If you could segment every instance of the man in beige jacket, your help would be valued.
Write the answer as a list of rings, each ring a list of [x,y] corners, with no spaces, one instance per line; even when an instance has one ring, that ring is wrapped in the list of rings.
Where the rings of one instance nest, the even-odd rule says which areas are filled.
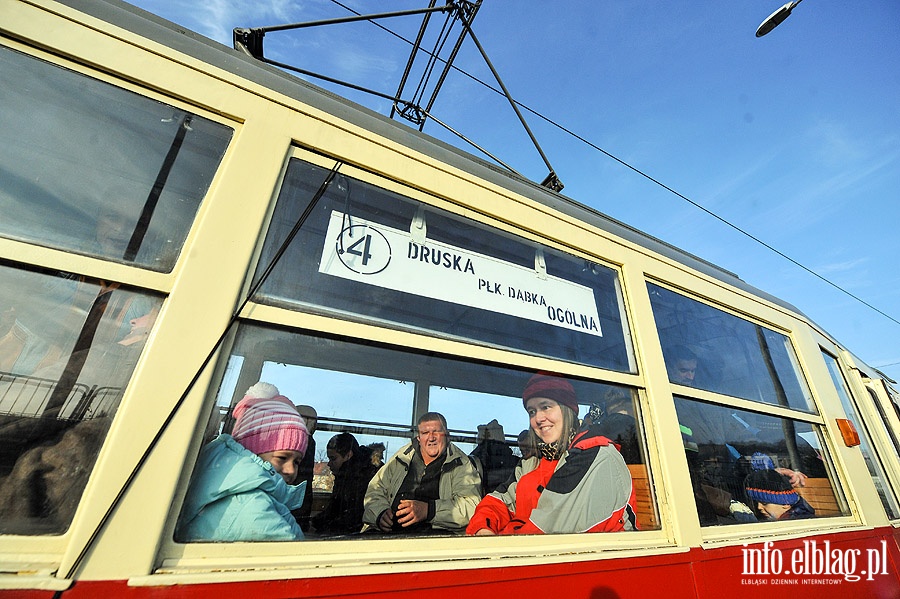
[[[403,533],[425,533],[435,531],[463,532],[481,497],[480,490],[481,481],[476,468],[468,456],[449,441],[446,420],[440,413],[429,412],[419,418],[416,438],[393,456],[369,483],[364,501],[363,532],[372,531]]]

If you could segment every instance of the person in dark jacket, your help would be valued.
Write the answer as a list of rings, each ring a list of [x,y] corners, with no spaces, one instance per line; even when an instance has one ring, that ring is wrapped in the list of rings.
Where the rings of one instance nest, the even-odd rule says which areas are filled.
[[[597,406],[593,404],[586,420],[602,435],[613,441],[617,446],[627,464],[642,464],[643,461],[637,435],[637,424],[633,412],[633,402],[624,390],[612,389],[605,394],[604,404],[601,410],[597,410]]]
[[[525,429],[519,433],[517,440],[517,444],[519,448],[522,462],[523,461],[538,455],[536,446],[534,446],[530,429]]]
[[[379,468],[372,461],[371,449],[361,446],[352,434],[344,432],[332,437],[328,442],[326,449],[328,457],[328,464],[334,476],[334,482],[330,501],[321,513],[312,518],[312,524],[317,532],[328,534],[347,534],[359,532],[362,528],[363,502],[368,484]]]
[[[490,423],[478,426],[478,445],[469,455],[475,461],[482,478],[482,496],[494,490],[511,477],[518,462],[518,458],[514,455],[510,446],[506,443],[503,428],[495,418]]]
[[[763,520],[785,520],[815,517],[815,511],[798,493],[792,485],[789,477],[773,469],[766,469],[752,471],[746,478],[744,485],[747,496],[756,503],[759,514]]]
[[[316,457],[316,442],[313,436],[316,430],[318,417],[316,409],[309,405],[297,405],[296,408],[306,423],[309,434],[307,450],[299,467],[297,482],[306,481],[307,489],[303,502],[299,509],[293,510],[293,515],[304,532],[308,532],[310,527],[310,518],[312,509],[313,491],[313,480]]]

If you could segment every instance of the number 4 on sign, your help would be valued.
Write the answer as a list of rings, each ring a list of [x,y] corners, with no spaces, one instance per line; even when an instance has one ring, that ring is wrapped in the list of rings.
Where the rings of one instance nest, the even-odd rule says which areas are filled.
[[[370,258],[372,257],[370,253],[371,239],[371,235],[367,234],[365,237],[355,242],[344,251],[349,254],[362,257],[362,265],[367,265]],[[359,249],[360,244],[364,244],[362,250]]]

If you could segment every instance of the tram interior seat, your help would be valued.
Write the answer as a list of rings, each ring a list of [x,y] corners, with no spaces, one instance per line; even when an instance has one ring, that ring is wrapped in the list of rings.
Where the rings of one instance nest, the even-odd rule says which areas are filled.
[[[842,516],[842,511],[828,478],[808,478],[804,487],[798,489],[799,494],[814,508],[817,517],[834,516]]]
[[[635,493],[638,530],[653,530],[659,528],[659,524],[654,505],[651,490],[650,482],[646,466],[642,464],[629,464],[628,467],[632,477],[632,482]]]

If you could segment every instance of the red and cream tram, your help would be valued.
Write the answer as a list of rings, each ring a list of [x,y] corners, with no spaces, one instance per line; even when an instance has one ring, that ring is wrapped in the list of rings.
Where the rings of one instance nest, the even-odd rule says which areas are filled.
[[[428,595],[706,598],[784,595],[799,597],[899,597],[900,396],[889,382],[797,310],[720,269],[549,190],[124,3],[102,0],[0,0],[0,282],[0,597],[415,597]],[[257,380],[270,382],[294,402],[316,410],[316,471],[308,491],[313,517],[330,500],[332,474],[324,467],[326,442],[342,431],[389,457],[410,440],[418,416],[435,411],[446,415],[451,441],[468,454],[489,434],[518,458],[517,437],[529,425],[520,394],[536,371],[558,372],[575,388],[582,415],[624,414],[631,427],[617,438],[635,490],[638,531],[499,536],[326,534],[310,527],[304,541],[184,542],[175,531],[201,447],[231,426],[231,409]],[[767,521],[743,494],[742,480],[761,463],[804,474],[793,492],[814,510],[814,518]]]

